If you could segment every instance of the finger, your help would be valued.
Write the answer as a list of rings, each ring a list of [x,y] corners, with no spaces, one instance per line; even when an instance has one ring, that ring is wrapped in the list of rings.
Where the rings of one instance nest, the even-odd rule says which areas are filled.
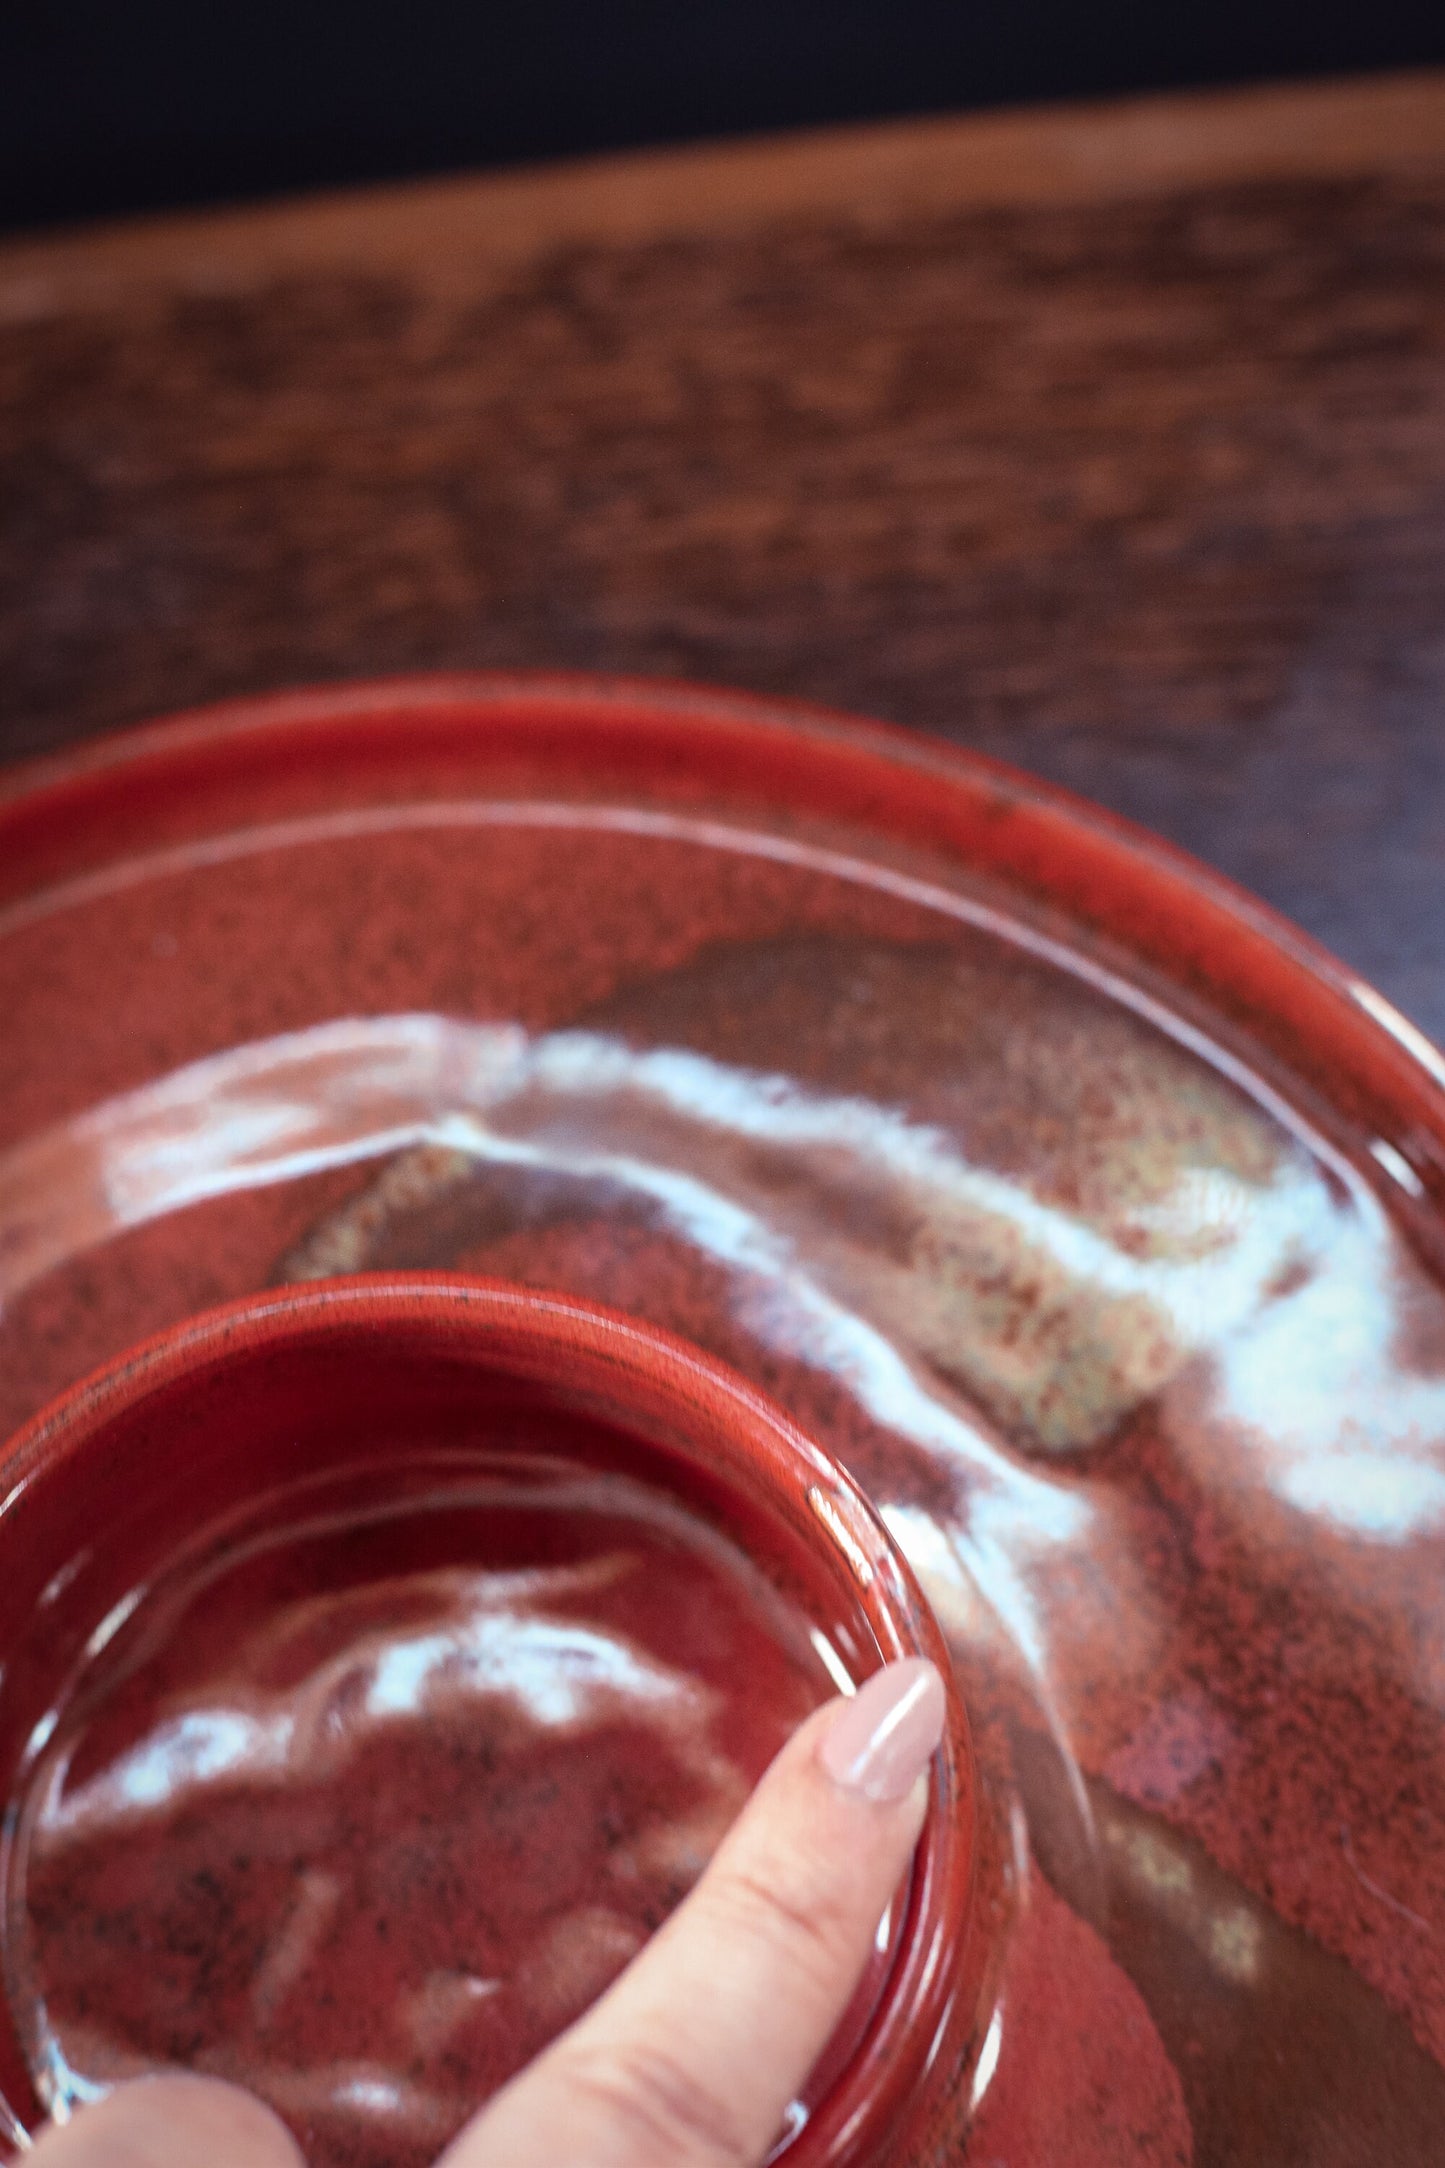
[[[660,2168],[753,2168],[767,2153],[860,1979],[881,1918],[916,1845],[927,1803],[923,1773],[941,1737],[946,1696],[933,1665],[913,1660],[888,1666],[852,1697],[817,1711],[779,1755],[697,1886],[611,1990],[472,2121],[442,2159],[445,2168]]]
[[[61,2124],[47,2125],[27,2159],[37,2168],[305,2168],[293,2138],[272,2110],[244,2090],[216,2079],[176,2073],[131,2081]]]

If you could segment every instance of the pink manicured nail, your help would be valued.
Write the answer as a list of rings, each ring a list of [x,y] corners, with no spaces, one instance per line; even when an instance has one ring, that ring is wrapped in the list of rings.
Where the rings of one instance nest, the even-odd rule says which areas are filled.
[[[820,1742],[819,1758],[828,1775],[842,1787],[881,1804],[906,1798],[940,1741],[945,1715],[945,1690],[936,1668],[927,1660],[911,1659],[892,1663],[869,1679],[854,1697],[844,1703]]]

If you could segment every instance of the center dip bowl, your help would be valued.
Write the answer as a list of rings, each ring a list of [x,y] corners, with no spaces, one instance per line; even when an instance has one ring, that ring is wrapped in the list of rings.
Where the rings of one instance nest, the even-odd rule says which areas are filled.
[[[0,1469],[0,1792],[5,1804],[1,2080],[15,2138],[133,2074],[182,2065],[245,2083],[279,2109],[316,2168],[422,2168],[480,2103],[589,2004],[683,1896],[772,1755],[812,1707],[899,1656],[949,1660],[929,1609],[881,1522],[846,1474],[753,1387],[668,1334],[582,1302],[498,1284],[421,1274],[335,1280],[245,1299],[166,1332],[70,1391],[10,1441]],[[977,2055],[982,1969],[973,1752],[953,1690],[913,1870],[882,1925],[867,1976],[778,2141],[790,2164],[910,2159]]]

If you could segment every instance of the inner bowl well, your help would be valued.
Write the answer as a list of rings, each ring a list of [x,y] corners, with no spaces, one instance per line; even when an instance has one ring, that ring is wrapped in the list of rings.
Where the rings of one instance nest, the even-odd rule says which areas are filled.
[[[165,1334],[71,1391],[12,1440],[0,1471],[0,1779],[6,1804],[3,2089],[22,2127],[142,2070],[182,2063],[253,2085],[293,2124],[315,2167],[428,2161],[473,2108],[588,2004],[686,1891],[763,1766],[810,1707],[899,1655],[948,1660],[929,1611],[881,1524],[845,1473],[755,1390],[671,1336],[569,1298],[422,1274],[326,1282],[238,1302]],[[872,1967],[780,2142],[800,2162],[862,2160],[919,2110],[971,2025],[974,1770],[962,1708],[953,1705],[912,1876],[882,1927]]]

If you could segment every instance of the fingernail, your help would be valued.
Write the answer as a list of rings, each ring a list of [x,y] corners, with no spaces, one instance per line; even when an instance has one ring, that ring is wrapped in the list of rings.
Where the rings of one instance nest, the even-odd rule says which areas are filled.
[[[824,1769],[836,1783],[877,1803],[898,1801],[907,1796],[938,1745],[942,1733],[946,1704],[943,1683],[933,1664],[920,1658],[890,1663],[841,1706],[817,1750]]]

